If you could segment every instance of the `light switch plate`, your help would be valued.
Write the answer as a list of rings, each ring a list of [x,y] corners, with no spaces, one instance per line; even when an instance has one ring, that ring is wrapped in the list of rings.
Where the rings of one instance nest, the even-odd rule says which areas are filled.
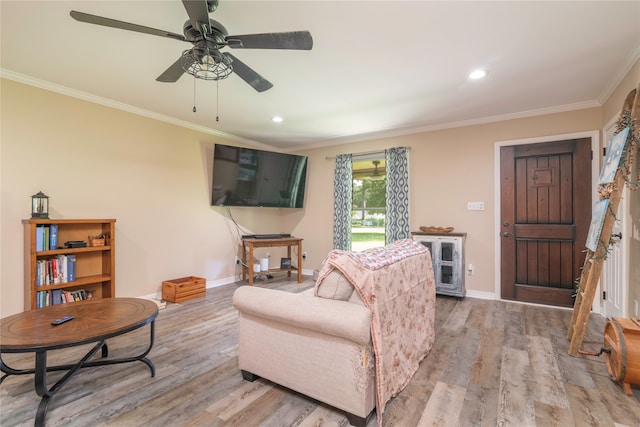
[[[467,202],[467,210],[474,211],[482,211],[485,209],[484,204],[484,202]]]

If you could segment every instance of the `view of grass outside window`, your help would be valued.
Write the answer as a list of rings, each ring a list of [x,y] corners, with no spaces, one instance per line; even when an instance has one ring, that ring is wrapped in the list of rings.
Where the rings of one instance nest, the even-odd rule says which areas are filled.
[[[352,232],[351,238],[352,242],[351,250],[360,251],[375,247],[385,246],[385,225],[386,179],[383,159],[353,162],[353,207],[351,220]]]

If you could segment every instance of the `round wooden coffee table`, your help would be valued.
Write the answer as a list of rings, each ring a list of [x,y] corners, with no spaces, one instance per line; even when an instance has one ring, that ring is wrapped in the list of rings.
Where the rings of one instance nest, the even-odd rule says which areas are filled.
[[[4,374],[0,379],[0,383],[10,375],[35,374],[35,391],[42,398],[37,410],[35,426],[43,426],[51,398],[82,368],[140,361],[146,364],[151,372],[151,377],[155,376],[155,368],[152,362],[146,357],[152,348],[154,340],[154,323],[158,313],[157,305],[149,300],[134,298],[105,298],[51,306],[21,313],[0,319],[0,369]],[[130,332],[150,323],[150,339],[148,348],[140,355],[124,358],[108,359],[107,339]],[[96,342],[95,346],[76,364],[48,366],[46,362],[47,351],[81,345]],[[2,360],[2,353],[35,353],[35,369],[14,369],[6,365]],[[68,371],[61,379],[48,389],[46,381],[46,373],[51,371]],[[74,319],[56,326],[51,325],[52,321],[66,315],[72,315]],[[102,359],[90,360],[98,351],[102,350]]]

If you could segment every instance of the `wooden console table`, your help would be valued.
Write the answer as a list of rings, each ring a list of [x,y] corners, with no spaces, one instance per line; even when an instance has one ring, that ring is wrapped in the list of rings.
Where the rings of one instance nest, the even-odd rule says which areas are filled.
[[[253,286],[254,281],[253,258],[254,248],[269,247],[287,247],[287,257],[291,259],[292,249],[293,246],[297,246],[297,266],[292,266],[286,269],[276,268],[270,268],[267,273],[276,272],[287,271],[288,277],[291,277],[291,271],[297,271],[298,277],[297,276],[298,284],[302,282],[302,239],[294,237],[287,237],[283,238],[264,239],[250,238],[242,239],[243,250],[242,253],[242,264],[243,280],[247,280],[247,275],[249,285]]]

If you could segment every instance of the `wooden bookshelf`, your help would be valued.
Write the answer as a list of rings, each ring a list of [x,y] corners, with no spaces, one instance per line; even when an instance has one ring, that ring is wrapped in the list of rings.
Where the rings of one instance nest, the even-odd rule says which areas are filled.
[[[94,299],[115,297],[115,219],[26,219],[22,221],[24,228],[24,271],[25,279],[24,304],[25,310],[33,310],[38,308],[39,292],[50,292],[57,290],[72,292],[85,291],[86,295],[91,294]],[[38,262],[56,259],[60,256],[75,255],[75,280],[66,282],[54,283],[46,283],[38,279]],[[38,226],[50,227],[57,224],[57,249],[38,250],[36,233]],[[72,241],[85,241],[89,246],[89,236],[96,236],[102,234],[108,236],[103,246],[91,246],[76,248],[65,248],[65,242]]]

